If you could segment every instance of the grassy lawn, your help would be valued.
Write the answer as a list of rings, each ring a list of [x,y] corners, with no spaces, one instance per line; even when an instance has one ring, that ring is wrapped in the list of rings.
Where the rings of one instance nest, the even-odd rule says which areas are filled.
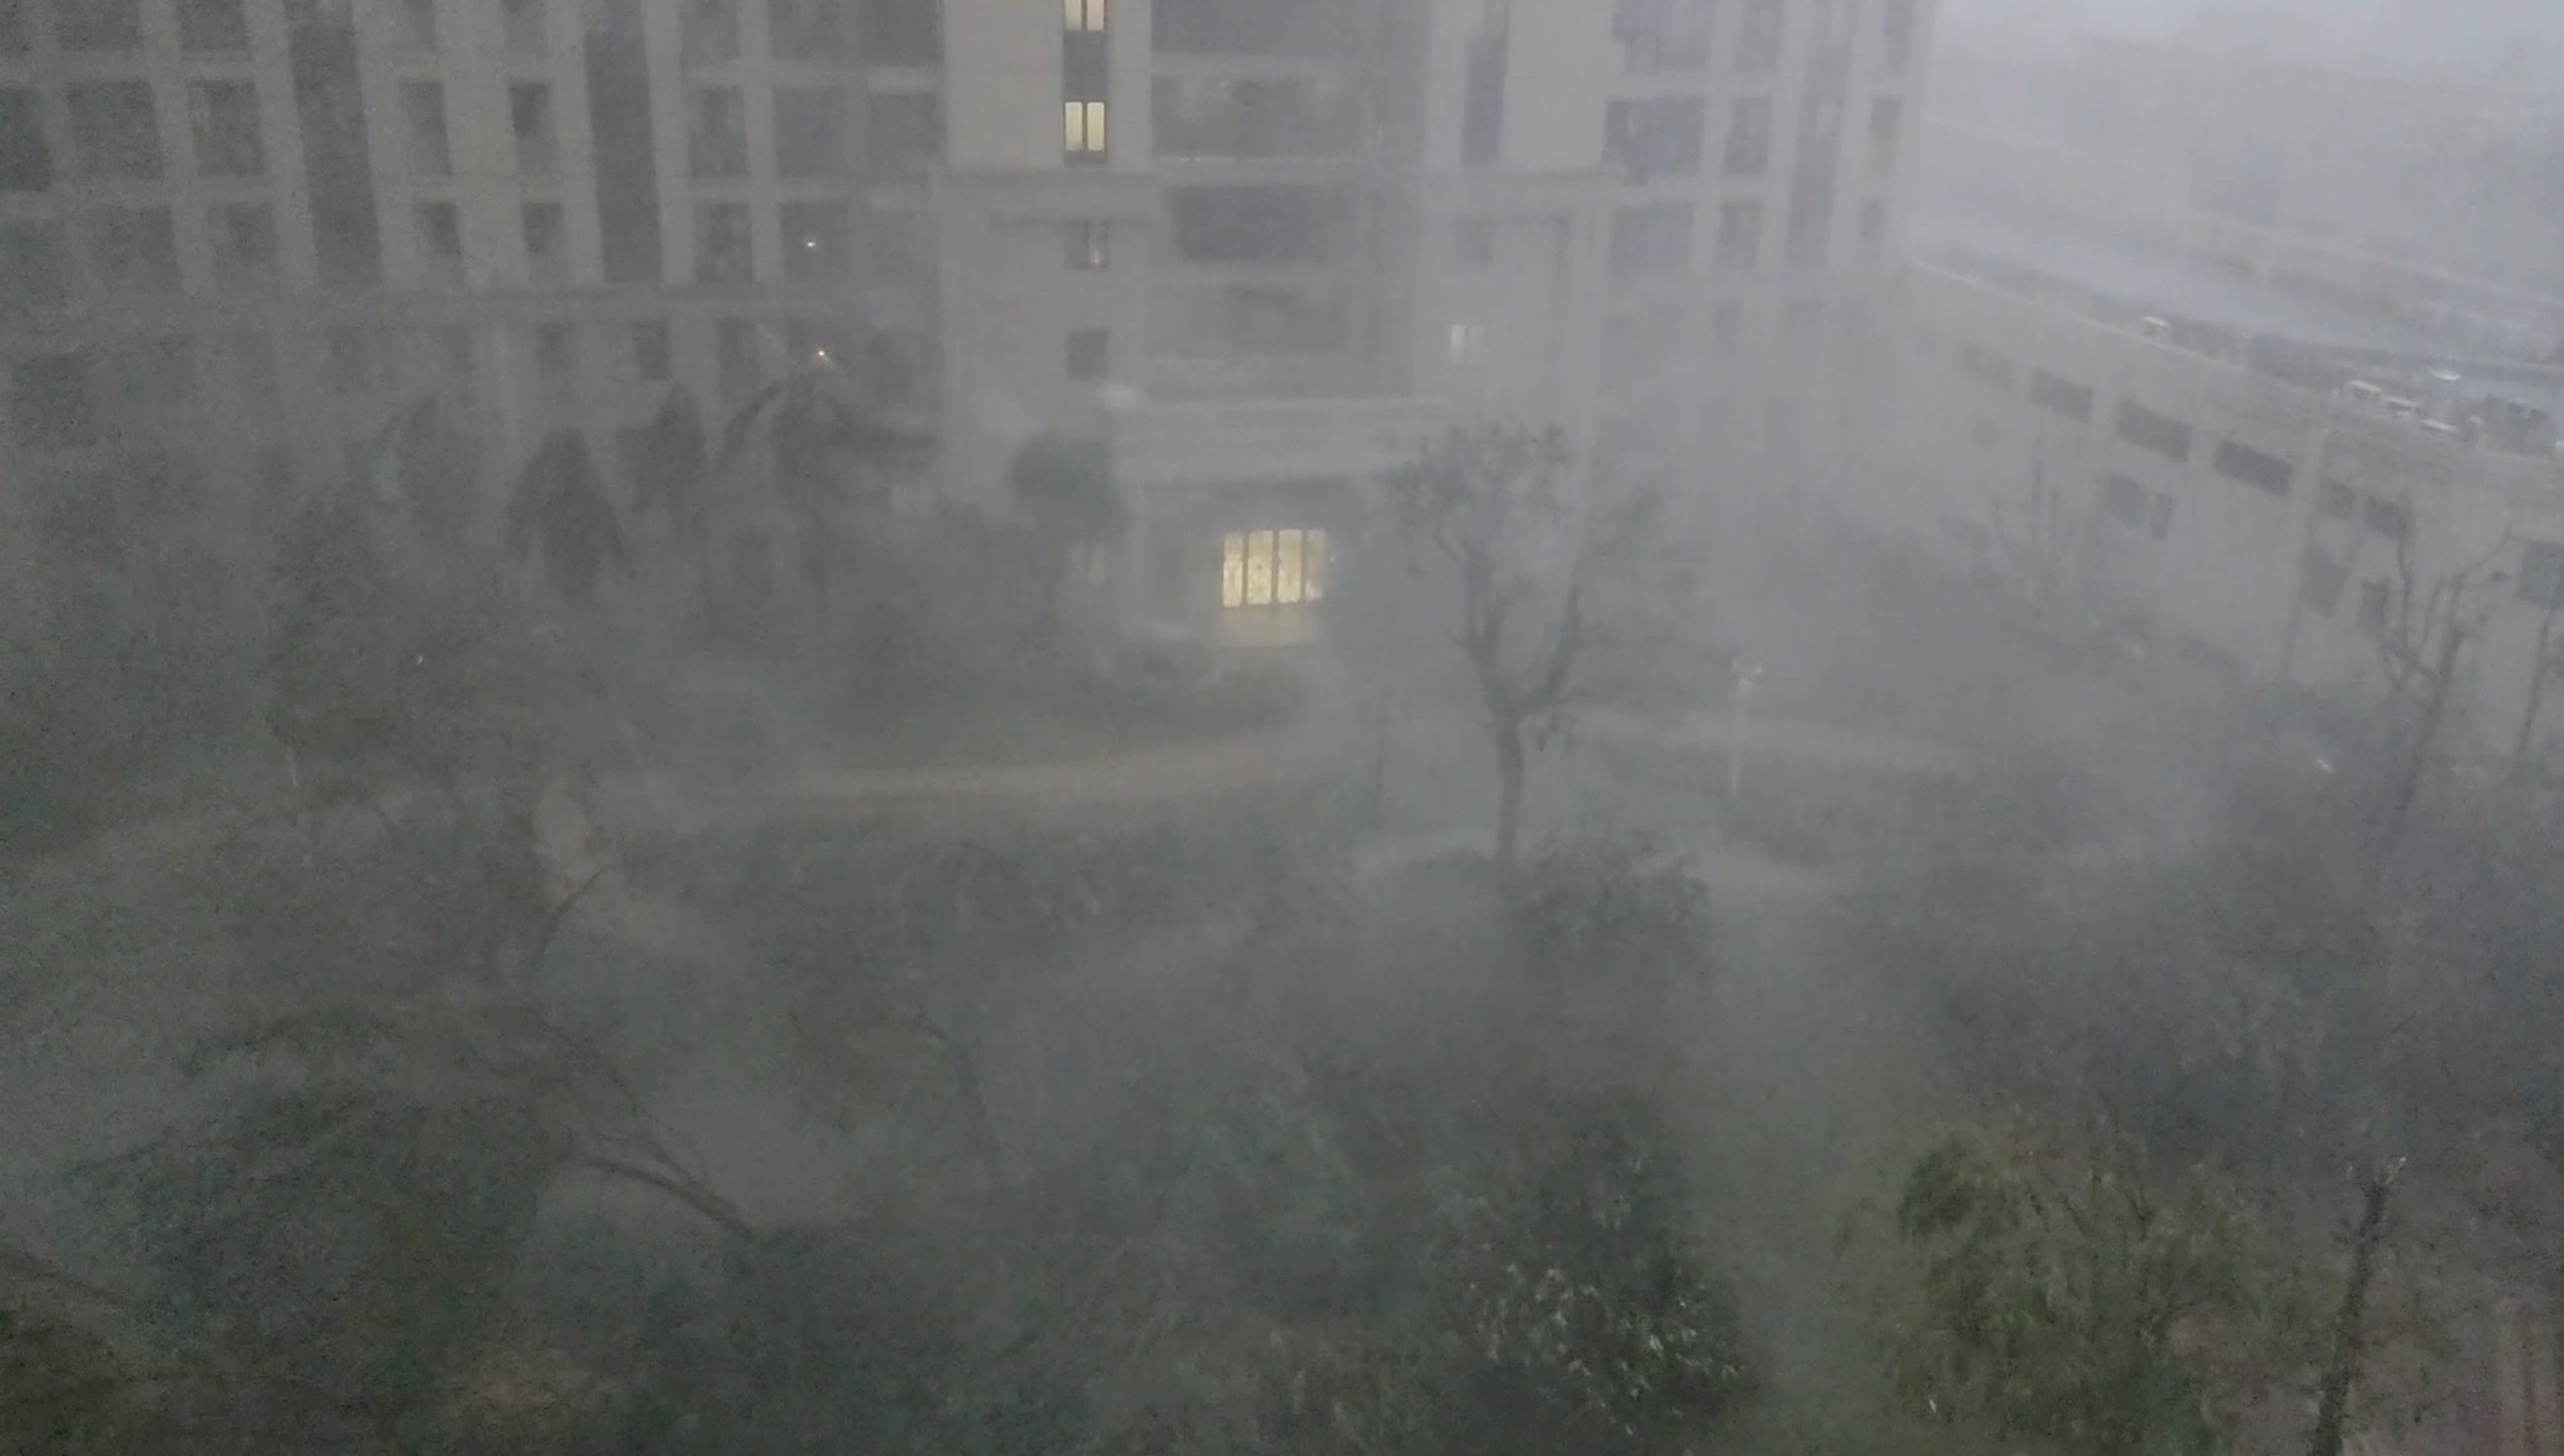
[[[1225,673],[1185,679],[1111,681],[1076,673],[1022,676],[993,683],[937,685],[926,691],[862,693],[791,679],[783,672],[737,664],[696,663],[630,706],[636,738],[659,767],[682,772],[752,776],[815,769],[872,769],[1077,761],[1178,744],[1213,741],[1284,728],[1300,717],[1309,694],[1298,676],[1280,665],[1250,665]]]

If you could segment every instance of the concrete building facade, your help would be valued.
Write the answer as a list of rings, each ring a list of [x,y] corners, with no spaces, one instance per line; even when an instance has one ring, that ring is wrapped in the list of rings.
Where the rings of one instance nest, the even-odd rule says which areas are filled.
[[[2064,610],[2099,613],[2142,628],[2159,644],[2204,645],[2263,680],[2293,682],[2348,704],[2378,703],[2401,674],[2436,663],[2452,619],[2464,630],[2449,747],[2465,755],[2547,751],[2564,720],[2552,679],[2564,610],[2564,462],[2557,459],[2554,402],[2564,375],[2419,350],[2401,356],[2369,347],[2281,346],[2275,335],[2210,331],[2147,295],[2105,292],[2093,276],[2044,272],[2025,259],[1950,248],[1918,261],[1910,275],[1856,493],[1862,513],[2029,590],[2046,572]]]
[[[1692,478],[1710,456],[1770,463],[1845,407],[1831,366],[1864,350],[1900,238],[1932,0],[6,0],[0,7],[0,448],[9,530],[23,543],[115,555],[148,540],[204,554],[225,528],[272,532],[278,514],[428,393],[468,421],[496,478],[552,429],[578,426],[602,446],[645,421],[680,380],[714,413],[790,369],[825,363],[881,415],[936,438],[942,497],[1000,511],[1013,455],[1039,434],[1107,435],[1137,522],[1113,587],[1127,621],[1244,643],[1305,637],[1326,584],[1327,535],[1357,485],[1455,414],[1495,410],[1564,425],[1601,471]]]

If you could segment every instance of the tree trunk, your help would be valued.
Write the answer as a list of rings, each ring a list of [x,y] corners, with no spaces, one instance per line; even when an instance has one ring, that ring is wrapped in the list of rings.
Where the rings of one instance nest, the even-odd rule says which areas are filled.
[[[1519,863],[1520,818],[1526,771],[1526,752],[1521,722],[1499,722],[1493,726],[1500,789],[1495,856],[1498,870],[1509,882],[1515,874]]]
[[[2553,635],[2559,608],[2550,606],[2542,619],[2526,706],[2516,739],[2514,757],[2524,760],[2530,756],[2534,743],[2535,728],[2542,705],[2542,700],[2553,659]]]
[[[2364,1342],[2364,1309],[2392,1186],[2389,1176],[2371,1178],[2364,1190],[2363,1215],[2355,1234],[2349,1279],[2335,1330],[2334,1350],[2322,1380],[2317,1417],[2310,1445],[2310,1456],[2341,1456],[2345,1437],[2346,1405],[2357,1373]]]
[[[2405,831],[2433,745],[2447,711],[2464,635],[2459,623],[2450,622],[2416,738],[2400,767],[2398,780],[2388,806],[2379,852],[2380,861],[2393,853]]]

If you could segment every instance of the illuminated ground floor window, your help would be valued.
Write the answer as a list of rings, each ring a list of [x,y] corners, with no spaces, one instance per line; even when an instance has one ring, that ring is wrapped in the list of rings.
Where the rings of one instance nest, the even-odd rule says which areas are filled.
[[[1281,528],[1226,533],[1222,540],[1221,605],[1225,609],[1299,605],[1324,600],[1328,581],[1328,538],[1325,529]]]

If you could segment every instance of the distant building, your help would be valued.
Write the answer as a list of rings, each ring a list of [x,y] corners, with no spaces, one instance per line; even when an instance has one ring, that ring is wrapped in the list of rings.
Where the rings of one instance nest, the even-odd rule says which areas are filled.
[[[2450,590],[2464,583],[2468,627],[2454,743],[2484,754],[2511,752],[2533,712],[2564,727],[2539,656],[2564,640],[2564,466],[2555,449],[2564,407],[2564,299],[2232,219],[2131,148],[2109,155],[2012,131],[1981,110],[1964,125],[1936,126],[1880,404],[1861,441],[1870,462],[1850,483],[1865,508],[1957,557],[2001,571],[2025,550],[2057,557],[2092,605],[2221,652],[2257,674],[2365,697],[2438,648]],[[2305,179],[2283,167],[2270,189],[2288,195]]]

